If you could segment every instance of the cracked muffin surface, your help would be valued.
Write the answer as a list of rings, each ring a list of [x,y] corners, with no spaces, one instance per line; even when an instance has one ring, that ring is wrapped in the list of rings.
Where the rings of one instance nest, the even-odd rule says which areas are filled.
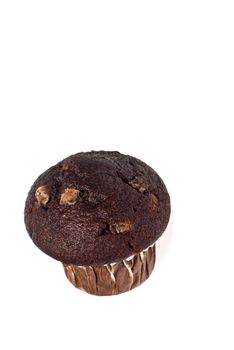
[[[162,180],[154,170],[143,162],[133,157],[116,152],[98,151],[92,151],[75,154],[63,160],[40,175],[31,188],[26,201],[25,210],[25,222],[27,230],[34,243],[44,252],[54,258],[66,264],[72,264],[86,266],[91,265],[96,266],[120,261],[145,249],[156,241],[164,231],[168,223],[170,214],[170,199],[166,188]]]

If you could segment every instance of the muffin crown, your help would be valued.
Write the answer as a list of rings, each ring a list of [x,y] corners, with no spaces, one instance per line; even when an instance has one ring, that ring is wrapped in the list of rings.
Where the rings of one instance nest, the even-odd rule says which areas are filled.
[[[25,210],[25,222],[27,230],[34,243],[44,252],[54,258],[64,263],[85,266],[91,265],[96,266],[120,261],[147,248],[157,240],[166,228],[170,214],[170,199],[166,188],[162,180],[156,172],[146,164],[136,158],[116,152],[98,151],[74,154],[63,160],[40,175],[31,188],[26,201]]]

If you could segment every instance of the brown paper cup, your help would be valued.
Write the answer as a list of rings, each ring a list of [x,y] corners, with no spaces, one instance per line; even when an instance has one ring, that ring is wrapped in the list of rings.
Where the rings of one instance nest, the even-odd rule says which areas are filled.
[[[78,288],[91,294],[100,296],[113,295],[119,294],[130,290],[138,286],[148,278],[153,270],[155,264],[156,250],[156,245],[154,244],[146,249],[122,261],[101,266],[80,266],[69,264],[63,264],[66,276],[73,285]]]

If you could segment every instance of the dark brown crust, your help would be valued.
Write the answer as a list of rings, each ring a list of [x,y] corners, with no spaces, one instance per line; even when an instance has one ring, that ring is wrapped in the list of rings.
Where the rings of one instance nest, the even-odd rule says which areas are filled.
[[[89,265],[96,266],[108,263],[120,261],[146,248],[157,240],[166,228],[170,214],[170,199],[164,183],[154,170],[141,161],[133,157],[114,152],[96,151],[73,155],[60,162],[43,173],[34,183],[27,197],[25,209],[25,222],[27,230],[34,243],[43,251],[54,258],[66,264],[72,264],[85,266]],[[60,200],[67,189],[77,190],[75,196],[66,204]],[[43,196],[36,194],[37,189],[43,188]]]

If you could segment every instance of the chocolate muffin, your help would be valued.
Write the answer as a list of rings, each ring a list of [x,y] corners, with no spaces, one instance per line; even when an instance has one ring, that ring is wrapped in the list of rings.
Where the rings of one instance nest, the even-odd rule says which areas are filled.
[[[129,290],[140,284],[149,276],[153,269],[155,260],[155,242],[161,235],[168,224],[170,213],[170,199],[166,188],[161,178],[152,168],[136,158],[116,152],[98,151],[74,154],[57,164],[40,175],[31,188],[26,201],[25,210],[25,222],[27,230],[34,243],[45,253],[62,262],[67,276],[75,286],[92,294],[101,295],[113,295]]]

